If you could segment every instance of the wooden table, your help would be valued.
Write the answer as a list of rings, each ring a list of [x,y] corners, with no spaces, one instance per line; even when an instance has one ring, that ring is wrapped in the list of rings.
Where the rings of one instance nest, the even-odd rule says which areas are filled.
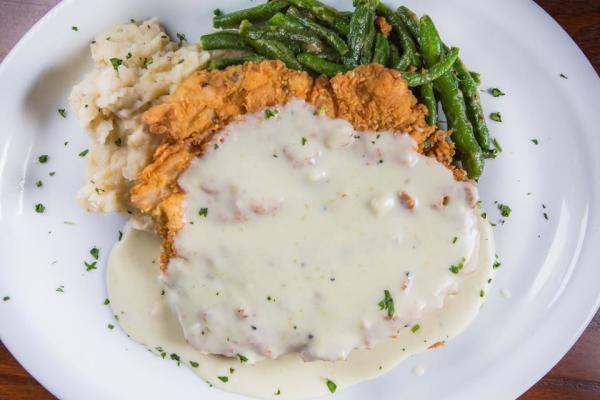
[[[540,381],[520,399],[528,400],[600,400],[600,313],[598,313],[581,338],[563,359]],[[600,0],[538,0],[536,1],[562,25],[584,51],[596,69],[600,74]],[[25,32],[60,0],[0,0],[0,61],[4,58],[12,47]],[[24,370],[0,342],[0,400],[42,400],[55,398]]]

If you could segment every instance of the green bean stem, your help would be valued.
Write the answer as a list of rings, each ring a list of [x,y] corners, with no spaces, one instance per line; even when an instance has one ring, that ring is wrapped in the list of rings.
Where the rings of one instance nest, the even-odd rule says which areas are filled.
[[[404,6],[402,6],[397,9],[396,13],[404,25],[412,36],[414,40],[418,42],[420,40],[419,35],[419,21],[417,15],[412,11]]]
[[[331,62],[325,60],[313,54],[307,53],[302,53],[297,56],[298,61],[306,68],[318,73],[325,75],[329,77],[333,77],[338,74],[347,72],[350,69],[344,65]]]
[[[251,8],[240,10],[230,13],[219,15],[213,17],[213,26],[216,28],[228,28],[237,27],[244,20],[254,21],[259,20],[266,20],[276,13],[283,10],[288,7],[289,4],[287,0],[273,0],[268,2]]]
[[[451,137],[455,143],[457,152],[463,167],[471,179],[477,180],[481,175],[484,163],[482,151],[475,137],[472,126],[468,119],[463,95],[459,88],[458,82],[451,72],[447,72],[436,80],[434,84],[439,94],[443,109],[453,130]],[[433,65],[439,62],[443,52],[442,43],[439,34],[432,21],[428,16],[423,16],[420,20],[420,43],[423,56],[428,65]]]

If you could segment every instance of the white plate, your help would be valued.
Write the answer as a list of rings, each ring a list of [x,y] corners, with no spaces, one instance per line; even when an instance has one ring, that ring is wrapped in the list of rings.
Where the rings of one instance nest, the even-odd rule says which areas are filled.
[[[560,359],[581,333],[599,305],[600,270],[597,265],[600,236],[598,130],[595,120],[600,109],[600,80],[584,56],[562,29],[531,1],[408,0],[404,3],[432,16],[446,41],[459,47],[469,67],[484,74],[484,88],[499,87],[508,95],[498,98],[482,93],[485,110],[502,112],[504,123],[489,122],[505,151],[488,165],[480,186],[489,217],[499,219],[494,200],[510,205],[514,211],[505,224],[495,229],[502,267],[480,316],[464,334],[442,349],[415,356],[380,378],[337,393],[337,399],[508,399],[517,397],[538,380]],[[56,109],[66,108],[68,91],[90,65],[88,44],[94,34],[115,23],[157,15],[173,33],[184,32],[190,40],[209,30],[213,7],[229,10],[251,5],[249,1],[223,0],[129,0],[64,0],[26,35],[0,67],[0,122],[0,297],[11,296],[10,301],[0,302],[0,336],[7,347],[36,378],[60,399],[186,399],[191,398],[236,399],[241,397],[212,389],[185,369],[163,361],[128,339],[119,329],[107,330],[107,324],[114,322],[105,300],[104,262],[123,222],[119,217],[86,214],[75,203],[74,194],[83,181],[84,159],[77,154],[89,145],[72,112],[63,120]],[[101,269],[86,273],[82,265],[93,245],[101,247]],[[425,375],[417,378],[410,373],[416,364],[426,367]],[[34,213],[34,204],[40,202],[47,206],[45,214]],[[507,300],[500,295],[500,288],[509,288],[513,298]],[[49,163],[38,164],[39,154],[50,154]],[[44,180],[44,188],[35,188],[36,179]],[[76,225],[64,225],[64,220],[76,221]],[[64,294],[54,291],[63,284]]]

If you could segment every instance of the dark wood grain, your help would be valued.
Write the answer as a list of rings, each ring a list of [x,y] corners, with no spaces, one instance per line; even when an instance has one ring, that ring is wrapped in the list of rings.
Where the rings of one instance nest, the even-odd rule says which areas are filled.
[[[600,400],[600,314],[599,312],[580,339],[563,359],[541,380],[521,397],[522,400]],[[538,4],[554,17],[573,38],[591,61],[596,70],[600,74],[600,0],[537,0]],[[0,60],[2,60],[22,35],[59,0],[0,0]],[[54,399],[54,397],[39,384],[22,368],[0,342],[0,400],[39,400]]]

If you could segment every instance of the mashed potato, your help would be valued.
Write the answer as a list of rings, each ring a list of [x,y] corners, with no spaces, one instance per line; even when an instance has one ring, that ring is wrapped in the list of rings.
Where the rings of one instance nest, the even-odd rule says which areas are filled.
[[[210,56],[195,45],[182,45],[172,41],[155,18],[140,23],[131,23],[117,26],[96,36],[91,45],[91,52],[95,67],[73,89],[69,99],[71,107],[84,127],[90,134],[91,142],[88,157],[87,182],[77,195],[78,200],[90,211],[96,212],[129,211],[133,210],[129,200],[129,190],[138,173],[150,160],[159,140],[148,132],[147,128],[141,123],[141,114],[150,107],[160,102],[175,89],[178,84],[195,70],[205,66]]]

